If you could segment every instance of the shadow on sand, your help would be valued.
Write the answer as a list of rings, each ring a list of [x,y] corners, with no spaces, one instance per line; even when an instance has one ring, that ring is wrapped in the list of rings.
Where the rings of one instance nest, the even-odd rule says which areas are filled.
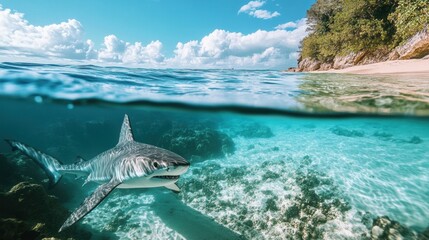
[[[154,190],[153,193],[155,200],[151,207],[154,211],[163,221],[167,226],[176,231],[187,239],[190,240],[198,240],[241,239],[245,239],[244,237],[227,228],[216,222],[210,217],[206,216],[181,202],[178,197],[178,196],[172,193],[158,190]]]

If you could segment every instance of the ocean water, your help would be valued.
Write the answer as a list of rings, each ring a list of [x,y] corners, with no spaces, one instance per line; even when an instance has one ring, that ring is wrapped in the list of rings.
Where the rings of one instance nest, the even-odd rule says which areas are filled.
[[[54,65],[23,63],[1,63],[0,68],[0,138],[19,140],[67,163],[73,163],[78,156],[88,159],[116,145],[123,116],[128,113],[136,141],[163,147],[181,155],[191,163],[191,167],[178,181],[181,192],[176,194],[166,189],[116,189],[98,206],[65,235],[79,239],[385,239],[397,237],[404,239],[428,239],[429,232],[429,78],[414,76],[360,76],[340,74],[301,74],[276,71],[219,70],[137,69],[80,65]],[[11,150],[5,142],[0,142],[1,168],[0,201],[13,193],[12,187],[21,182],[40,183],[48,194],[54,196],[58,206],[72,211],[98,186],[94,183],[82,187],[84,179],[66,175],[55,188],[49,188],[44,173],[29,159]],[[28,234],[28,230],[12,230],[5,219],[14,218],[27,224],[34,237],[64,236],[48,229],[59,229],[68,214],[49,213],[57,219],[52,223],[44,221],[44,214],[11,214],[13,210],[0,207],[0,234]],[[52,210],[52,206],[34,204],[30,206],[43,212]],[[33,196],[20,195],[19,204],[10,206],[28,207],[23,199]],[[44,227],[34,228],[35,223],[45,223]]]

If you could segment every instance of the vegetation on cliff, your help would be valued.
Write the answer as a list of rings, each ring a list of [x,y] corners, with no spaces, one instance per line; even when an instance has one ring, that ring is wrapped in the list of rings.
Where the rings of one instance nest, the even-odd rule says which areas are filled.
[[[330,62],[337,56],[344,56],[348,54],[363,51],[379,51],[388,52],[408,39],[412,36],[426,27],[429,22],[429,0],[424,0],[319,0],[308,10],[307,15],[310,33],[302,42],[301,51],[301,55],[302,59],[309,58],[325,62]]]

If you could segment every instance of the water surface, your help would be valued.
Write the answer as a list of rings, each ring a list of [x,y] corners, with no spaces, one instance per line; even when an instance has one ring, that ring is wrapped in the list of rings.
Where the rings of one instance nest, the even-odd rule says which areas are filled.
[[[413,233],[407,237],[415,238],[429,226],[429,95],[429,79],[412,77],[366,76],[331,74],[293,74],[274,71],[218,70],[135,69],[89,66],[77,66],[4,63],[0,67],[0,137],[16,139],[46,152],[66,163],[74,162],[77,156],[90,158],[116,144],[123,115],[129,114],[136,140],[166,148],[182,155],[191,162],[191,169],[177,182],[183,191],[176,195],[165,189],[116,190],[99,206],[77,225],[88,227],[93,234],[108,233],[110,238],[131,239],[153,238],[192,239],[246,238],[253,239],[367,239],[376,225],[376,219],[385,215]],[[63,206],[73,210],[95,188],[95,184],[81,188],[84,179],[75,180],[72,176],[63,178],[56,189],[46,191],[58,196]],[[4,143],[0,143],[0,152],[10,154],[10,148]],[[21,180],[16,177],[9,180],[5,190]],[[41,174],[32,180],[46,185]]]

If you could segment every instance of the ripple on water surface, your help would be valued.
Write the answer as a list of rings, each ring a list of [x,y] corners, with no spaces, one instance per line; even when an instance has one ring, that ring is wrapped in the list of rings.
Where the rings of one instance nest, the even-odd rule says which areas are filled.
[[[422,115],[429,115],[429,80],[421,77],[411,76],[364,76],[340,74],[318,74],[288,73],[279,71],[231,70],[202,70],[148,69],[133,68],[103,67],[88,65],[59,65],[20,63],[0,63],[0,95],[5,96],[18,97],[41,96],[58,100],[67,100],[78,101],[93,99],[114,103],[137,102],[141,101],[155,103],[176,103],[198,106],[238,106],[244,108],[253,108],[257,107],[279,111],[326,113],[335,112]]]

